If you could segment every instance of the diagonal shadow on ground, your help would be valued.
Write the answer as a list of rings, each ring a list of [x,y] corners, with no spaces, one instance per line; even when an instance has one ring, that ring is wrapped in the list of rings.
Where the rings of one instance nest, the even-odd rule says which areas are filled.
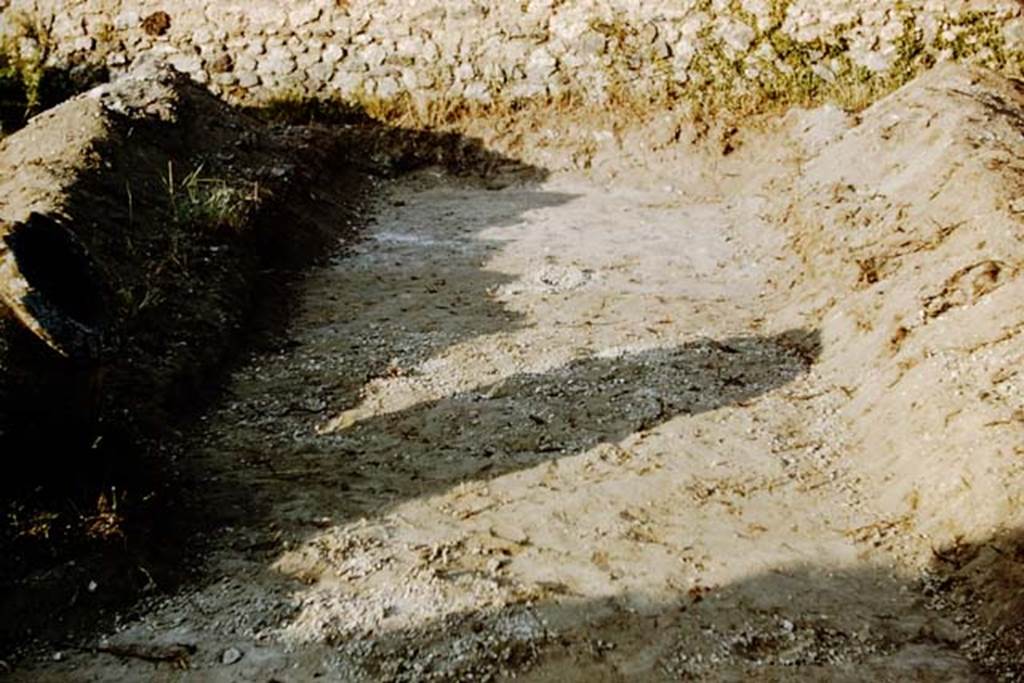
[[[338,654],[329,661],[339,669],[378,680],[411,681],[429,679],[466,680],[496,672],[531,681],[669,681],[682,680],[861,681],[871,677],[880,680],[985,680],[987,674],[1020,672],[1020,656],[1004,650],[990,672],[968,661],[962,649],[969,631],[920,601],[920,578],[874,567],[841,568],[805,564],[778,567],[723,585],[654,598],[626,593],[604,598],[582,600],[569,595],[531,595],[532,599],[470,612],[455,612],[413,628],[389,630],[385,622],[372,633],[350,633],[339,639]]]
[[[107,609],[153,589],[179,586],[196,561],[182,562],[181,547],[203,554],[202,537],[231,524],[264,525],[267,500],[287,498],[295,482],[282,480],[269,497],[258,485],[264,471],[234,444],[216,453],[202,448],[219,435],[206,433],[186,442],[180,435],[200,432],[192,422],[206,410],[224,378],[241,363],[239,350],[252,351],[262,364],[294,350],[293,342],[282,335],[292,317],[301,268],[323,257],[341,238],[350,247],[368,219],[364,206],[395,174],[420,167],[453,169],[475,177],[464,181],[495,199],[477,221],[464,221],[458,230],[470,236],[488,227],[513,223],[526,211],[571,201],[571,195],[534,189],[546,172],[485,149],[480,141],[460,135],[398,130],[363,118],[336,129],[291,130],[286,134],[321,144],[278,208],[259,219],[266,234],[253,253],[221,249],[259,273],[220,263],[229,285],[203,271],[175,277],[167,306],[152,306],[130,343],[146,352],[145,363],[126,355],[104,371],[110,419],[103,422],[102,437],[84,440],[66,416],[83,416],[65,363],[53,363],[36,340],[0,316],[0,369],[13,371],[0,384],[0,439],[11,453],[53,451],[61,458],[17,457],[3,485],[10,522],[0,533],[0,607],[9,618],[0,631],[0,657],[21,643],[28,628],[41,640],[64,638],[111,616]],[[522,317],[485,298],[486,289],[507,283],[508,277],[479,268],[493,244],[466,238],[466,246],[439,269],[419,264],[414,254],[373,273],[341,270],[364,280],[370,306],[349,311],[356,321],[332,347],[351,361],[333,389],[343,396],[386,368],[390,357],[374,355],[377,348],[416,344],[418,354],[428,354],[468,337],[522,326]],[[115,168],[75,190],[71,213],[100,210],[113,227],[130,223],[119,202],[129,176],[137,199],[143,186],[162,191],[163,157],[150,159],[136,132],[136,144],[118,150]],[[178,137],[159,134],[156,141],[172,148],[174,161],[184,168],[202,167],[211,151],[201,136],[187,137],[189,148],[177,151]],[[89,514],[117,491],[117,533],[97,541],[82,528],[106,513]],[[402,306],[424,307],[429,302],[437,312],[434,329],[407,329],[401,322]],[[162,202],[145,202],[153,216],[135,207],[136,225],[165,225]],[[204,134],[219,135],[232,125],[224,109],[203,124]],[[60,534],[23,533],[18,525],[37,516]],[[172,253],[163,230],[156,230],[154,255]],[[193,264],[211,263],[206,243],[196,242]],[[261,391],[291,397],[290,389],[268,384]],[[105,589],[84,594],[80,587],[94,580]],[[350,330],[366,336],[358,349]],[[193,296],[182,293],[199,281]],[[260,431],[248,429],[248,436],[257,439]],[[51,440],[63,447],[45,448]]]
[[[354,488],[343,504],[347,506],[361,498],[359,483],[372,471],[371,491],[387,491],[391,501],[427,495],[467,480],[495,477],[548,460],[580,453],[602,442],[616,442],[675,418],[743,403],[788,383],[807,370],[820,351],[818,333],[792,329],[777,336],[698,340],[680,346],[606,357],[584,358],[544,373],[517,375],[436,401],[344,425],[334,422],[325,451],[339,456],[336,469],[325,467],[325,507],[338,497],[329,488],[340,481],[347,481]],[[379,511],[381,497],[372,493],[365,497],[366,512]],[[420,455],[416,458],[402,457],[413,449]]]
[[[779,566],[718,586],[702,586],[655,598],[627,593],[605,598],[583,600],[553,591],[514,603],[477,611],[449,613],[419,627],[388,630],[385,624],[373,633],[349,634],[336,661],[343,667],[357,661],[355,671],[390,680],[412,680],[429,675],[459,680],[488,671],[517,672],[526,681],[728,680],[821,681],[904,680],[1018,680],[1024,669],[1019,581],[1024,530],[1004,530],[974,542],[936,550],[931,565],[917,572],[880,566],[835,567],[811,562]],[[978,602],[969,622],[945,608],[980,594],[992,600]],[[359,649],[370,657],[351,656]]]

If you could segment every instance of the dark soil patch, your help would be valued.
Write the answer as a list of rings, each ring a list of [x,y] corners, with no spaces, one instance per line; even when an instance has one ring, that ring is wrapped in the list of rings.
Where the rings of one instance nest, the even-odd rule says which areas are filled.
[[[202,406],[258,320],[281,319],[291,273],[353,234],[353,220],[371,177],[345,163],[340,140],[323,132],[268,128],[180,79],[156,95],[155,106],[167,105],[173,113],[163,117],[136,110],[123,115],[80,98],[44,115],[4,143],[0,161],[12,174],[4,187],[7,255],[52,308],[101,332],[102,346],[93,356],[63,357],[8,316],[0,321],[0,449],[6,456],[4,522],[0,530],[0,603],[6,618],[0,632],[0,650],[6,651],[30,637],[64,635],[78,623],[101,619],[108,608],[157,588],[168,589],[183,572],[181,540],[204,523],[175,491],[181,482],[181,466],[163,444]],[[78,126],[92,134],[60,146],[54,144]],[[204,205],[218,191],[235,206]],[[62,247],[71,242],[83,246],[78,257]],[[45,167],[41,181],[31,168]]]
[[[0,541],[0,608],[7,618],[0,630],[0,656],[41,645],[65,642],[143,596],[166,593],[199,570],[205,532],[253,512],[251,496],[217,485],[215,473],[196,471],[178,438],[216,394],[220,381],[247,349],[278,345],[291,314],[292,290],[304,267],[356,238],[362,206],[377,179],[429,164],[509,180],[539,172],[485,151],[477,140],[388,127],[344,107],[298,124],[273,108],[239,111],[179,77],[157,96],[117,85],[128,111],[113,112],[81,97],[43,115],[0,147],[0,165],[16,171],[0,193],[14,199],[2,218],[20,226],[34,221],[41,230],[23,231],[18,266],[60,311],[100,331],[102,349],[94,355],[65,359],[10,317],[0,318],[0,448],[8,457]],[[79,128],[90,133],[61,146],[52,142]],[[79,260],[62,247],[70,236],[86,254]]]

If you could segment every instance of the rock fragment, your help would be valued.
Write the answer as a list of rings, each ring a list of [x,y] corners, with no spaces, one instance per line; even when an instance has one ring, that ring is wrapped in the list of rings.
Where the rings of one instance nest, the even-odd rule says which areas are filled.
[[[146,17],[142,22],[142,28],[148,35],[156,37],[165,35],[171,27],[171,17],[166,11],[157,11]]]

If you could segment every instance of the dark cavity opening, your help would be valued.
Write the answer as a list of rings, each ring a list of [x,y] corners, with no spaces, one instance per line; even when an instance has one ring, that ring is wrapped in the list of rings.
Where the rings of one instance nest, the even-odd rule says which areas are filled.
[[[102,321],[104,306],[98,278],[85,248],[72,233],[51,218],[33,213],[26,223],[6,237],[5,241],[15,257],[19,268],[33,290],[41,296],[59,313],[88,328],[97,329]]]

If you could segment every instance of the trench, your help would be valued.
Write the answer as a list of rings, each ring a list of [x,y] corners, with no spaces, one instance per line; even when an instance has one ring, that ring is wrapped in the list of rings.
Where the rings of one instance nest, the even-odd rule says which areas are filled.
[[[1011,363],[1019,329],[1012,230],[994,231],[1004,200],[983,193],[944,195],[943,187],[997,188],[1011,176],[1003,147],[1020,137],[1014,110],[985,92],[1009,86],[951,70],[856,120],[833,108],[801,113],[768,132],[733,131],[710,155],[693,144],[597,161],[591,169],[542,172],[452,136],[431,140],[484,162],[480,174],[422,163],[374,178],[371,198],[356,219],[360,236],[339,246],[328,261],[305,269],[287,291],[282,326],[257,332],[210,405],[198,405],[159,454],[177,470],[163,515],[188,517],[188,532],[167,539],[169,561],[184,579],[171,586],[148,585],[140,602],[18,667],[13,679],[388,680],[1012,680],[1021,672],[1020,650],[1012,645],[1023,546],[1013,529],[1016,423]],[[992,448],[972,460],[961,445],[984,429]],[[90,301],[45,278],[86,319]],[[924,100],[945,88],[958,98],[977,87],[975,100]],[[993,372],[1004,389],[968,394]],[[927,292],[924,323],[912,326],[920,291]],[[961,414],[989,420],[981,427],[955,425]],[[984,120],[989,149],[969,129]],[[855,163],[870,148],[887,163]],[[1004,348],[980,362],[976,349]],[[108,591],[101,577],[85,590]],[[138,576],[153,578],[141,558]]]
[[[815,371],[823,342],[816,328],[774,327],[764,316],[782,237],[761,219],[759,198],[698,198],[673,187],[622,182],[611,186],[560,174],[535,183],[479,181],[430,168],[388,182],[373,203],[362,240],[302,280],[285,337],[247,359],[186,440],[210,525],[202,539],[204,580],[145,605],[87,652],[65,652],[57,670],[100,681],[138,676],[170,671],[176,652],[205,680],[488,680],[516,675],[527,680],[641,680],[759,676],[784,679],[878,676],[942,680],[974,672],[958,647],[964,636],[949,615],[922,602],[916,580],[851,532],[876,521],[844,459],[844,426],[834,419],[834,398]]]

